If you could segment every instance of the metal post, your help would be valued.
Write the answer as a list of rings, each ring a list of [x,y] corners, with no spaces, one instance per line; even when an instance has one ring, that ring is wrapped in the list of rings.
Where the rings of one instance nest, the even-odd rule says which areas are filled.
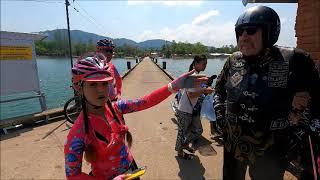
[[[39,100],[42,112],[48,109],[47,108],[45,97],[45,94],[40,92],[38,92],[38,95],[40,95],[39,98]],[[49,118],[50,117],[46,116],[45,121],[47,123]]]
[[[157,59],[155,59],[155,63],[157,64]]]
[[[71,41],[70,28],[69,23],[69,19],[68,6],[71,4],[67,1],[69,0],[65,0],[66,9],[67,23],[68,34],[69,48],[69,53],[71,65],[71,69],[73,67],[72,54]]]
[[[166,69],[166,61],[161,62],[163,63],[163,69]]]
[[[40,93],[39,96],[40,94],[39,100],[42,112],[43,111],[47,110],[47,107],[44,93]]]
[[[66,9],[67,23],[68,34],[69,50],[70,62],[71,68],[72,70],[73,66],[72,51],[71,38],[69,18],[68,7],[70,4],[68,0],[65,0]],[[80,102],[78,98],[76,98],[75,101],[75,106],[79,107],[80,106]],[[78,95],[77,94],[76,92],[73,88],[74,96]]]
[[[137,57],[136,59],[136,63],[138,63],[139,59]]]
[[[127,68],[128,70],[131,69],[131,62],[129,61],[127,61]]]

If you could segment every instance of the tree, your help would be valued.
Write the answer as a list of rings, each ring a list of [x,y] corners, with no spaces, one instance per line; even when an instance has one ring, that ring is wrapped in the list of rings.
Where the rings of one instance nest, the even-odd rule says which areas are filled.
[[[48,52],[48,48],[47,50],[46,43],[43,41],[36,41],[35,44],[36,51],[37,55],[46,55]]]
[[[115,53],[115,57],[128,57],[143,56],[152,52],[156,52],[161,54],[168,58],[172,57],[173,54],[177,54],[179,56],[186,56],[198,54],[219,53],[232,53],[238,50],[237,46],[231,45],[225,45],[219,48],[213,47],[208,47],[204,45],[199,42],[193,44],[186,42],[180,42],[172,41],[172,43],[166,43],[159,49],[152,48],[146,49],[139,48],[135,46],[131,45],[125,44],[116,48]],[[68,42],[65,37],[66,37],[65,32],[61,31],[57,31],[54,35],[54,40],[50,41],[36,41],[35,43],[36,51],[38,55],[44,55],[65,56],[69,55]],[[73,54],[78,56],[86,52],[91,51],[95,51],[96,47],[91,38],[87,43],[77,42],[73,42],[72,45],[73,50]]]

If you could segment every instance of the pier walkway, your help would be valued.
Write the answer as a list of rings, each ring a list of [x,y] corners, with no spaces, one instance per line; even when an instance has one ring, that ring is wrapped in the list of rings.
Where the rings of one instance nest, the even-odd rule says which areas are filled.
[[[220,147],[213,146],[217,153],[215,156],[202,156],[197,152],[198,157],[190,161],[183,160],[176,157],[176,153],[174,149],[177,132],[176,120],[169,102],[174,100],[174,95],[171,96],[155,107],[139,112],[125,115],[126,121],[133,134],[134,139],[133,154],[138,164],[143,166],[146,165],[148,169],[142,179],[188,179],[196,180],[205,179],[222,179],[222,148]],[[130,74],[123,82],[123,97],[131,99],[142,96],[172,81],[150,60],[144,60]],[[209,140],[209,121],[203,121],[204,131],[203,135]],[[209,143],[211,142],[205,139],[204,143]]]
[[[200,147],[200,152],[196,152],[197,157],[193,160],[187,161],[176,157],[176,153],[174,149],[177,131],[176,119],[170,106],[170,101],[174,101],[174,95],[172,95],[161,103],[154,107],[143,111],[124,115],[128,126],[133,135],[133,144],[132,151],[138,165],[141,166],[147,166],[147,172],[141,179],[188,179],[192,180],[209,179],[222,179],[222,148],[212,145],[216,152],[213,156],[205,156],[206,150],[211,142],[209,140],[209,123],[203,120],[204,132],[204,137],[202,142],[205,146]],[[64,164],[64,154],[63,152],[64,144],[68,131],[67,127],[63,125],[48,137],[43,139],[47,132],[53,129],[64,121],[59,121],[41,126],[27,127],[1,136],[1,179],[65,179]],[[123,98],[128,99],[132,99],[140,97],[147,94],[171,81],[167,75],[148,58],[144,58],[123,80]],[[89,172],[89,165],[84,161],[83,168],[84,172]]]

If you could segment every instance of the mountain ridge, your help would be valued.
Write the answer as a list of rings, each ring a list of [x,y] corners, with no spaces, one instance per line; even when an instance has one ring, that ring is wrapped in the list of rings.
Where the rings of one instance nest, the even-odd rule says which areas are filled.
[[[161,49],[161,47],[165,44],[171,44],[172,42],[166,40],[160,39],[153,39],[140,42],[137,42],[133,40],[125,38],[112,38],[105,36],[103,36],[96,34],[79,30],[70,30],[71,38],[71,42],[80,43],[93,43],[95,44],[98,40],[107,38],[108,39],[112,39],[115,45],[119,47],[119,46],[128,45],[133,46],[144,49]],[[57,29],[53,30],[49,30],[37,32],[37,33],[48,36],[44,40],[44,41],[63,40],[67,40],[68,36],[68,34],[67,29]]]

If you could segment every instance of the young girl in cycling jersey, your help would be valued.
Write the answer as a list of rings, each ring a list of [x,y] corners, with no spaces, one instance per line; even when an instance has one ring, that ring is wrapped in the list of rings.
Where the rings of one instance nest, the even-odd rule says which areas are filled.
[[[91,55],[79,58],[72,68],[72,80],[74,89],[81,95],[81,99],[82,111],[69,132],[64,148],[65,158],[65,167],[67,179],[123,179],[126,177],[125,173],[134,167],[134,163],[132,155],[129,149],[132,142],[132,138],[124,121],[122,118],[122,114],[140,111],[154,106],[164,100],[173,92],[185,87],[187,77],[195,71],[192,71],[181,76],[167,85],[158,89],[147,95],[139,99],[133,100],[119,100],[112,103],[109,99],[108,89],[113,87],[112,83],[113,78],[108,70],[108,65],[105,61],[105,57],[100,54],[89,54]],[[89,175],[81,171],[83,154],[87,162],[88,161],[91,165],[92,172]],[[198,78],[193,81],[193,84],[198,84],[207,80],[207,78]]]

